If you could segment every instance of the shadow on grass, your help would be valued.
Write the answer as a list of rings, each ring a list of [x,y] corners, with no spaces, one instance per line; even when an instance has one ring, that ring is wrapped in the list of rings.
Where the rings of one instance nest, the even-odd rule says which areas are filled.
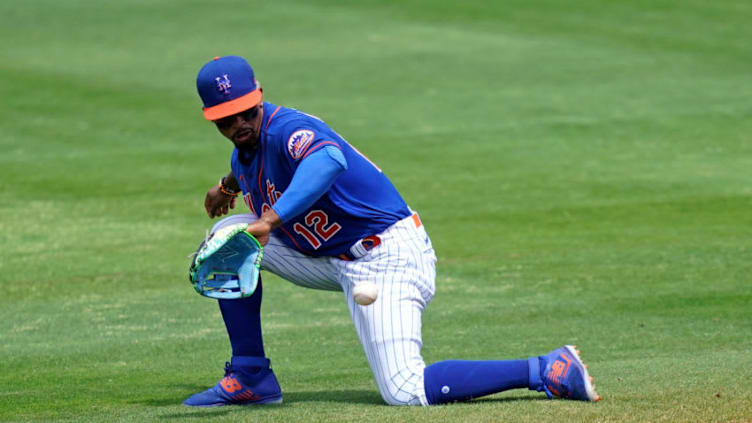
[[[283,395],[284,403],[307,402],[336,402],[349,403],[372,404],[384,404],[378,392],[369,390],[338,390],[336,391],[283,391]],[[159,407],[180,405],[188,397],[194,393],[205,390],[206,386],[181,385],[176,387],[176,395],[172,398],[154,398],[137,401],[138,404]]]
[[[485,397],[474,399],[466,403],[504,403],[522,401],[551,401],[545,396],[508,396],[485,398]]]
[[[199,392],[206,390],[208,386],[202,385],[190,385],[186,384],[184,385],[173,385],[175,392],[173,397],[161,398],[152,398],[135,401],[131,401],[131,403],[156,407],[173,406],[182,405],[183,401],[193,394]]]
[[[362,404],[379,405],[388,406],[382,399],[377,390],[339,390],[335,391],[310,391],[284,392],[284,400],[289,403],[300,402],[332,402]],[[513,396],[507,395],[500,397],[485,397],[457,403],[458,404],[487,403],[507,403],[521,401],[538,401],[549,400],[544,396],[535,396],[525,395]]]
[[[169,420],[178,419],[182,421],[192,419],[204,419],[221,416],[225,415],[234,411],[238,408],[234,407],[212,408],[189,408],[186,406],[187,411],[182,413],[172,413],[159,416],[160,419],[165,419]]]
[[[336,391],[307,391],[287,392],[283,393],[284,402],[279,405],[270,405],[266,407],[283,407],[287,404],[302,402],[336,402],[358,404],[385,405],[377,391],[366,390],[340,390]],[[160,415],[160,419],[172,420],[177,419],[200,419],[221,416],[241,409],[244,407],[231,407],[197,408],[185,406],[186,411]],[[175,385],[175,395],[171,398],[155,398],[136,401],[138,404],[155,407],[170,407],[181,406],[183,401],[189,396],[206,388],[205,386],[191,385]]]
[[[334,391],[308,391],[284,392],[284,400],[291,403],[298,402],[334,402],[364,404],[383,405],[385,404],[377,391],[373,390],[338,390]]]
[[[379,405],[387,407],[377,391],[367,390],[338,390],[334,391],[300,391],[284,392],[284,403],[279,405],[271,405],[271,407],[283,407],[290,404],[301,402],[324,402],[358,404]],[[187,419],[213,417],[224,415],[243,408],[244,407],[198,408],[186,407],[184,412],[171,413],[160,416],[161,419]],[[176,391],[186,391],[190,394],[176,394],[175,398],[150,399],[138,402],[144,405],[160,407],[181,405],[185,398],[191,394],[204,388],[191,385],[180,385]],[[540,401],[548,400],[544,397],[525,395],[523,396],[509,396],[482,398],[456,404],[506,403],[522,401]]]

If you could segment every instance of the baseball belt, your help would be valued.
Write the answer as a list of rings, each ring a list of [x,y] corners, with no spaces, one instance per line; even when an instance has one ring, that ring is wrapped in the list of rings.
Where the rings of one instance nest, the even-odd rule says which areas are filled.
[[[339,255],[338,258],[344,261],[353,261],[365,256],[371,250],[381,244],[381,238],[377,235],[373,235],[362,238],[353,244],[348,251]],[[417,213],[413,213],[410,217],[414,223],[416,228],[420,227],[422,223]]]

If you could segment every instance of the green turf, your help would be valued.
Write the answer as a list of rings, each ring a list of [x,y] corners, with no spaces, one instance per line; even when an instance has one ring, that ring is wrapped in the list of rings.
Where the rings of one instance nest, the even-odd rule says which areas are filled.
[[[0,420],[7,421],[625,421],[747,421],[752,419],[752,137],[752,5],[746,1],[464,1],[324,1],[226,2],[136,0],[116,2],[34,0],[0,2],[0,243],[0,320]],[[179,406],[183,398],[217,381],[230,350],[215,303],[197,296],[186,282],[187,257],[210,224],[201,209],[204,193],[227,170],[230,145],[201,117],[194,76],[206,59],[228,53],[249,57],[270,101],[319,115],[382,167],[425,223],[439,254],[438,295],[424,314],[424,357],[428,363],[448,358],[517,358],[545,352],[564,343],[578,343],[605,400],[597,404],[544,400],[540,394],[516,390],[466,404],[427,408],[396,408],[383,406],[340,294],[300,289],[274,277],[266,277],[263,312],[267,351],[285,392],[285,404],[273,407],[196,410]]]

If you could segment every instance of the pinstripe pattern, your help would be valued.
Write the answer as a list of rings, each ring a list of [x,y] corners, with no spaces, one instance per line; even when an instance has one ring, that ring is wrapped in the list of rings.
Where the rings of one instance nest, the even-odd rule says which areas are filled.
[[[269,271],[297,285],[308,288],[324,290],[341,291],[342,289],[335,276],[336,270],[334,259],[325,257],[313,257],[307,256],[289,247],[272,234],[264,250],[260,269]],[[237,223],[250,223],[258,219],[253,214],[238,214],[226,218],[215,224],[211,231],[212,233],[224,226]]]
[[[428,405],[423,385],[423,372],[425,365],[420,352],[422,346],[421,327],[422,312],[435,293],[435,254],[423,226],[416,228],[413,218],[409,217],[396,223],[379,235],[382,242],[365,256],[353,261],[344,261],[334,258],[315,258],[306,256],[290,248],[272,235],[265,249],[261,267],[297,285],[310,288],[343,291],[357,332],[383,399],[390,405]],[[378,300],[369,306],[359,306],[352,297],[352,289],[361,282],[377,283],[379,290]],[[234,215],[216,223],[212,232],[227,224],[252,221],[256,219],[254,215]]]
[[[435,290],[435,257],[433,249],[423,228],[416,228],[412,219],[408,218],[397,223],[380,235],[382,243],[366,256],[354,261],[338,261],[339,276],[355,326],[383,399],[390,405],[427,405],[423,384],[423,371],[425,364],[419,352],[422,346],[421,319],[423,310],[433,297]],[[376,283],[379,288],[378,300],[369,306],[359,306],[350,294],[356,285],[366,281]]]

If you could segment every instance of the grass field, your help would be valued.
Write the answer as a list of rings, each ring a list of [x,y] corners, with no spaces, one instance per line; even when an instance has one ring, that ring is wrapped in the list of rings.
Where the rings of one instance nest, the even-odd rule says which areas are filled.
[[[267,2],[12,0],[0,3],[0,288],[0,421],[748,421],[752,420],[752,120],[752,4],[745,0],[523,1],[283,1]],[[266,100],[317,114],[381,166],[425,223],[439,254],[437,296],[424,314],[424,357],[428,363],[444,359],[525,358],[571,342],[580,346],[604,400],[596,404],[544,400],[538,392],[512,391],[468,403],[428,408],[396,408],[383,405],[340,294],[300,289],[270,275],[265,280],[263,315],[266,348],[286,395],[283,406],[194,410],[179,405],[189,395],[216,383],[231,352],[215,302],[196,295],[186,281],[187,256],[212,223],[202,211],[203,194],[228,169],[230,146],[202,116],[194,85],[196,72],[210,57],[228,54],[247,56],[264,84]]]

